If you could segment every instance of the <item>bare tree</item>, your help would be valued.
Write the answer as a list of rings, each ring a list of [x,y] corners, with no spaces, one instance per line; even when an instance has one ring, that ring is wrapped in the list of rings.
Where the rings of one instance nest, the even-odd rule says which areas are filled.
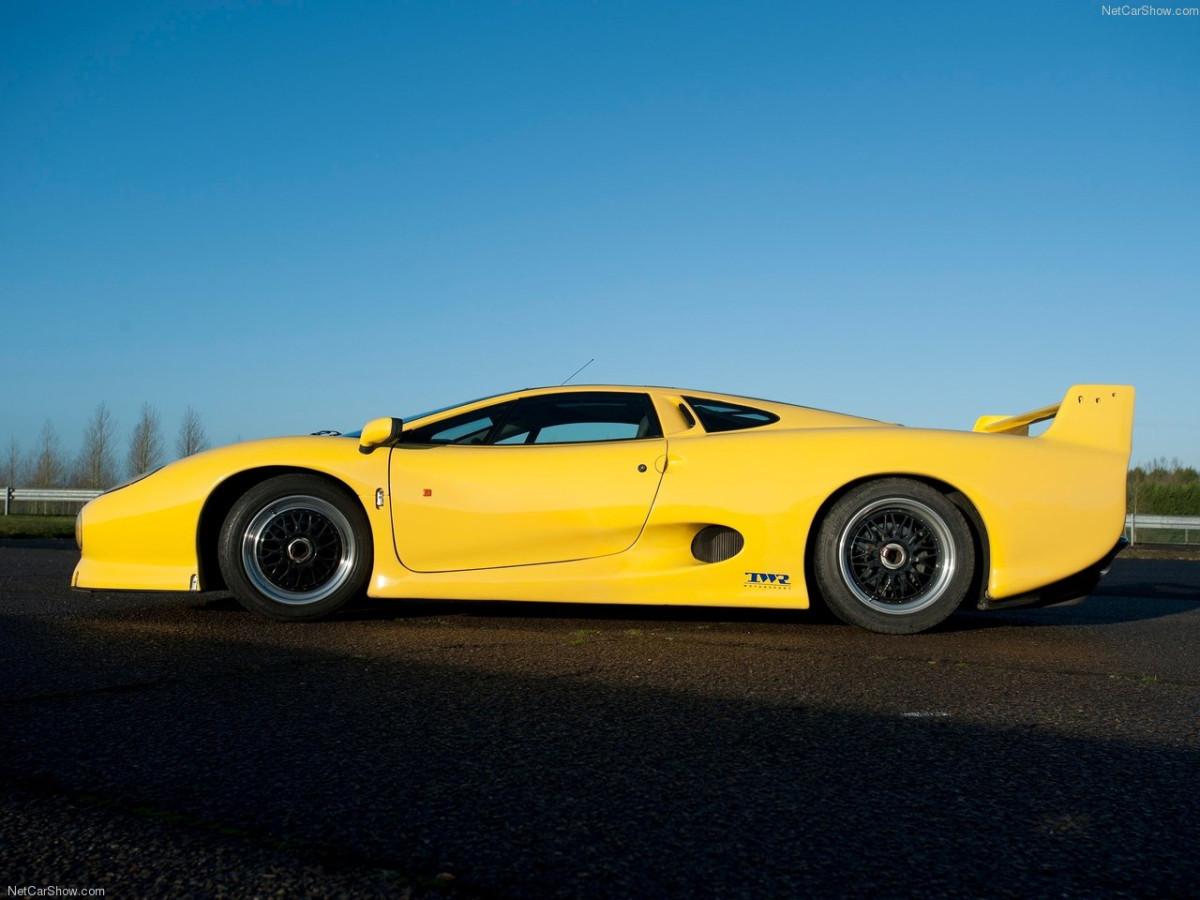
[[[4,475],[4,484],[10,487],[18,487],[23,474],[23,461],[19,442],[15,436],[11,436],[5,460]]]
[[[209,444],[206,433],[198,413],[194,408],[189,405],[186,410],[181,424],[176,446],[180,458],[192,455],[208,448]]]
[[[38,445],[34,455],[32,469],[32,487],[51,488],[60,487],[64,482],[67,472],[60,448],[58,435],[51,422],[47,419],[40,433]]]
[[[116,422],[111,412],[102,401],[97,407],[94,414],[85,431],[83,445],[77,464],[77,478],[81,487],[95,490],[109,488],[117,481],[117,467],[115,455]]]
[[[156,410],[148,403],[143,403],[140,418],[131,436],[127,465],[128,474],[132,477],[142,474],[158,467],[162,462],[163,455],[159,416]]]

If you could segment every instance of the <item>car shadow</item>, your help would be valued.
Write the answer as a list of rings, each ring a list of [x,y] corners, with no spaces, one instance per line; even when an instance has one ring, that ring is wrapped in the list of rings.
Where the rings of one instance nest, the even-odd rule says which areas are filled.
[[[492,600],[396,599],[361,598],[322,621],[397,621],[459,616],[468,616],[478,619],[494,618],[498,619],[608,621],[728,623],[766,624],[842,624],[823,609],[791,610],[726,607],[669,606]],[[215,612],[246,611],[230,593],[219,593],[193,605],[195,610]]]
[[[609,622],[720,623],[758,625],[791,625],[848,627],[817,602],[808,610],[729,607],[642,605],[489,600],[395,599],[360,598],[325,621],[398,621],[463,616],[479,619],[592,621]],[[951,633],[1010,627],[1054,627],[1117,624],[1156,619],[1188,612],[1200,604],[1200,565],[1190,561],[1118,560],[1111,575],[1084,602],[1068,605],[988,611],[961,610],[930,633]],[[194,608],[214,612],[245,611],[231,594],[224,592],[205,596]]]

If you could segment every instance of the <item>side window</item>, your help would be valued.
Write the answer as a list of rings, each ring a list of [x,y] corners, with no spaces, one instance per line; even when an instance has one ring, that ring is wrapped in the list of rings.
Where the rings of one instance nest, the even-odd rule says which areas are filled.
[[[403,433],[402,444],[482,444],[486,442],[489,434],[498,422],[502,420],[513,403],[505,403],[469,412]]]
[[[685,396],[684,399],[695,412],[706,432],[710,433],[750,428],[770,424],[779,420],[778,415],[759,409],[714,399]]]
[[[516,406],[492,440],[497,444],[540,444],[612,441],[662,437],[661,427],[649,397],[643,394],[595,392],[580,392],[522,399]]]

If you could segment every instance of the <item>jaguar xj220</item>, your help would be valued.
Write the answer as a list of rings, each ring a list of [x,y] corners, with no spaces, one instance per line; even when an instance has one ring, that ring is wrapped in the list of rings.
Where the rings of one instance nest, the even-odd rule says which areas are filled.
[[[76,530],[82,553],[71,584],[84,590],[231,591],[246,608],[278,620],[325,618],[356,597],[654,604],[806,609],[818,598],[840,619],[880,633],[913,633],[934,627],[964,605],[984,609],[1067,600],[1087,593],[1121,546],[1135,391],[1126,385],[1076,385],[1057,404],[1017,415],[983,415],[970,432],[912,428],[794,405],[710,392],[639,386],[578,386],[531,389],[498,395],[414,417],[373,419],[358,434],[290,437],[235,444],[187,457],[97,497],[81,511]],[[1029,426],[1047,420],[1050,425],[1033,437]]]

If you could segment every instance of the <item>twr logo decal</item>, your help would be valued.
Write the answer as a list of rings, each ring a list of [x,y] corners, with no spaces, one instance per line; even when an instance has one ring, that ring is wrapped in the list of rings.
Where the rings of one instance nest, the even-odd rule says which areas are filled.
[[[745,572],[746,577],[745,586],[764,588],[790,588],[790,574],[786,573]]]

